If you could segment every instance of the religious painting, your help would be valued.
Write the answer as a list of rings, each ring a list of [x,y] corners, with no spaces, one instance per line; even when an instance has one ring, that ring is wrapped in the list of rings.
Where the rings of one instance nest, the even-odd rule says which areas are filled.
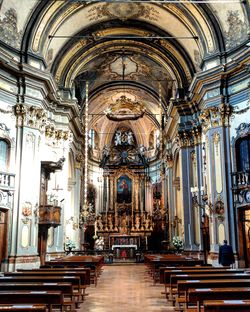
[[[117,203],[131,203],[132,201],[132,181],[128,176],[124,175],[122,176],[120,176],[117,181]]]

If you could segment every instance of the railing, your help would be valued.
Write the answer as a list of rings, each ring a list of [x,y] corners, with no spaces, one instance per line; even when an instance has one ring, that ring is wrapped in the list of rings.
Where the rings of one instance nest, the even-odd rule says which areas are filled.
[[[53,226],[55,227],[61,224],[61,207],[52,205],[45,205],[39,207],[39,223],[40,225]]]
[[[233,172],[232,175],[232,186],[234,190],[236,190],[245,189],[250,187],[250,171],[244,171],[246,172],[241,171],[243,172]]]
[[[2,189],[9,190],[13,190],[14,188],[15,179],[15,175],[13,174],[8,173],[4,172],[0,172],[0,188]]]

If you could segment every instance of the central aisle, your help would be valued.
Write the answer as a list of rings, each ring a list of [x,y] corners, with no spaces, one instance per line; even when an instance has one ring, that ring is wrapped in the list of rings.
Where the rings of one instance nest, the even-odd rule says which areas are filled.
[[[160,312],[175,311],[168,303],[163,293],[164,289],[164,286],[158,284],[154,286],[151,277],[147,274],[145,265],[138,264],[133,265],[108,265],[103,267],[103,271],[101,277],[99,278],[97,287],[92,286],[87,289],[88,296],[87,296],[79,311],[86,312]]]

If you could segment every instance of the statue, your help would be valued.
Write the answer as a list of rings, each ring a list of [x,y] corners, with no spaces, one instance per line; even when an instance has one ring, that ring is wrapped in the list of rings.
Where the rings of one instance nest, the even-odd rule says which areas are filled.
[[[108,145],[104,145],[104,147],[102,153],[102,158],[100,163],[100,167],[104,167],[108,161],[110,156],[110,149]]]
[[[145,155],[145,153],[146,149],[144,145],[142,145],[142,144],[138,146],[137,151],[139,159],[143,164],[143,165],[147,165],[147,159]]]
[[[127,134],[127,143],[128,145],[132,145],[134,142],[133,135],[131,131],[128,131]]]
[[[136,230],[138,230],[139,232],[140,228],[140,217],[138,213],[135,218],[135,226]]]
[[[126,213],[123,213],[121,219],[121,226],[120,230],[121,228],[121,233],[123,234],[127,234],[127,220]]]
[[[112,214],[109,214],[107,218],[107,221],[109,229],[110,230],[112,231],[113,229],[113,221]]]
[[[115,134],[115,141],[114,142],[116,146],[119,145],[123,144],[122,143],[122,134],[120,130],[117,130]]]
[[[95,244],[95,245],[94,249],[97,250],[103,250],[104,246],[104,238],[102,237],[98,237],[98,239],[96,239]]]
[[[145,221],[145,230],[149,230],[150,228],[150,219],[148,215],[147,214]]]
[[[103,227],[102,218],[103,217],[99,216],[97,218],[97,225],[98,231],[103,231]]]

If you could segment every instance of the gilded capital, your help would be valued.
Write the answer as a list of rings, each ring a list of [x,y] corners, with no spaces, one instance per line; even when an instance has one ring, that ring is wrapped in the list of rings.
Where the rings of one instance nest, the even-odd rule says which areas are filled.
[[[228,105],[227,105],[223,103],[219,106],[215,106],[204,109],[201,113],[199,117],[199,119],[205,132],[209,129],[218,127],[227,126],[229,125],[229,120],[231,115],[233,111],[232,106]]]
[[[17,122],[17,126],[26,126],[28,127],[37,129],[43,132],[47,121],[47,116],[45,111],[41,108],[33,106],[29,106],[24,104],[19,104],[19,103],[14,106],[14,113],[16,117]]]

